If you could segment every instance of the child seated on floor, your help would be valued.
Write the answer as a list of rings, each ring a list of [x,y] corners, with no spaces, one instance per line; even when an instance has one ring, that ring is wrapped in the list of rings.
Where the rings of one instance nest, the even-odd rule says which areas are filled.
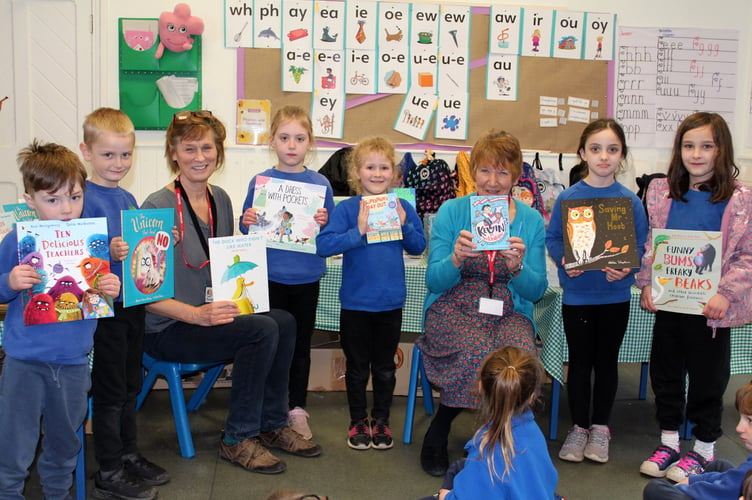
[[[674,485],[665,479],[653,479],[646,486],[643,493],[643,500],[679,500],[736,499],[740,497],[744,499],[752,497],[752,484],[749,484],[749,473],[752,469],[752,454],[745,462],[735,468],[731,463],[725,460],[715,460],[710,462],[702,474],[691,475]],[[737,391],[735,405],[740,417],[736,429],[744,445],[748,450],[752,451],[752,381]]]

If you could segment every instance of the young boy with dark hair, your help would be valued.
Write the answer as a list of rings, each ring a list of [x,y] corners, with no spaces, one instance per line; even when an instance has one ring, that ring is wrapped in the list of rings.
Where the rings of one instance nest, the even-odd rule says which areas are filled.
[[[19,264],[16,228],[0,242],[0,303],[9,303],[5,319],[3,345],[6,355],[0,383],[0,499],[22,499],[25,480],[36,453],[37,445],[43,430],[42,449],[37,465],[45,498],[51,500],[68,499],[78,453],[82,445],[76,432],[85,420],[90,379],[88,355],[92,347],[96,320],[72,321],[26,326],[23,317],[23,293],[42,281],[32,265]],[[36,140],[17,155],[25,188],[24,199],[30,207],[36,209],[40,220],[69,220],[79,218],[82,213],[86,171],[77,155],[65,147],[50,143],[43,144]],[[116,298],[121,286],[118,277],[110,273],[102,276],[98,282],[98,290]]]

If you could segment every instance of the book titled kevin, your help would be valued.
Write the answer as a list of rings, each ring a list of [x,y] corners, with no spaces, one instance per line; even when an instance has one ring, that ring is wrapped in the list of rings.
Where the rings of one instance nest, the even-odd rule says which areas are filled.
[[[257,223],[249,227],[249,232],[258,232],[265,235],[267,247],[307,253],[316,253],[315,243],[320,227],[313,218],[317,210],[324,207],[326,191],[325,186],[273,178],[265,176],[256,176],[253,204],[257,214]]]
[[[651,283],[652,300],[655,307],[661,310],[700,315],[710,298],[717,293],[717,289],[721,276],[722,248],[722,233],[718,231],[703,231],[675,230],[654,228],[651,232],[651,241],[653,253]]]
[[[174,208],[126,210],[121,211],[122,238],[129,246],[130,251],[123,263],[123,305],[126,307],[153,302],[174,297],[173,238],[171,230],[174,224]]]
[[[504,250],[510,248],[509,237],[510,224],[509,219],[509,197],[505,195],[499,196],[474,196],[470,197],[471,211],[470,217],[473,241],[476,245],[476,250],[480,251],[489,250]]]
[[[270,311],[268,288],[266,249],[266,242],[265,235],[260,233],[249,233],[248,235],[208,238],[211,264],[212,291],[213,301],[231,300],[237,304],[242,314],[250,314]]]
[[[592,270],[609,268],[620,269],[640,267],[634,218],[631,199],[626,197],[579,199],[563,200],[561,204],[562,224],[564,231],[564,269]]]
[[[369,210],[368,221],[368,225],[366,235],[368,243],[376,243],[401,240],[402,236],[401,224],[397,210],[398,197],[394,192],[381,195],[365,196],[362,198],[367,204]]]
[[[86,218],[67,221],[48,220],[17,221],[18,252],[19,262],[34,267],[40,275],[41,282],[22,294],[24,306],[24,324],[33,325],[109,317],[113,316],[112,298],[98,291],[98,281],[102,275],[110,273],[109,250],[106,218]]]

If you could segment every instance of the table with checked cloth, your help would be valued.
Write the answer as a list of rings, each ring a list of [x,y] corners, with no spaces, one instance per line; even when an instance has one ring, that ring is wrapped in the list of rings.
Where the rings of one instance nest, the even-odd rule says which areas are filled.
[[[422,333],[422,327],[423,305],[426,293],[425,274],[427,263],[425,258],[415,258],[404,256],[407,290],[407,297],[403,309],[402,332]],[[339,331],[339,317],[341,305],[339,299],[339,292],[342,275],[342,259],[327,258],[327,271],[320,281],[320,293],[316,315],[315,327],[320,330]]]
[[[544,294],[543,298],[535,304],[534,317],[537,327],[537,332],[543,342],[541,360],[547,372],[559,382],[565,383],[563,363],[568,360],[568,349],[561,314],[562,289],[558,287],[549,287]],[[649,362],[654,318],[654,313],[643,310],[640,306],[640,290],[633,286],[631,296],[629,321],[619,355],[619,362],[632,363]],[[752,373],[752,323],[731,329],[731,374]]]
[[[563,365],[568,359],[568,350],[561,313],[562,288],[558,287],[549,287],[544,294],[543,298],[535,304],[534,317],[537,327],[537,333],[542,341],[541,360],[546,371],[553,377],[550,414],[549,439],[556,439],[557,435],[559,401],[561,386],[565,381]],[[639,307],[641,291],[634,286],[631,291],[630,314],[628,325],[619,354],[619,362],[628,363],[643,363],[642,369],[639,394],[639,399],[645,399],[647,390],[647,364],[650,359],[654,314]],[[731,329],[731,375],[752,373],[752,323]]]

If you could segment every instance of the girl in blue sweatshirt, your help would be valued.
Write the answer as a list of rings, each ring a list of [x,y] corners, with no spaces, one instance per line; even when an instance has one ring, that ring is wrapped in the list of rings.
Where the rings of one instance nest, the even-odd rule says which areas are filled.
[[[317,238],[317,251],[322,257],[343,254],[342,273],[340,327],[341,343],[346,359],[346,372],[345,377],[350,416],[350,425],[347,442],[348,446],[356,450],[392,448],[393,442],[388,422],[396,379],[394,357],[399,341],[406,290],[403,250],[412,255],[422,254],[427,242],[416,210],[407,202],[397,199],[396,210],[401,224],[402,240],[367,243],[367,235],[369,208],[363,197],[386,194],[398,172],[393,145],[385,139],[376,137],[364,140],[357,144],[350,155],[348,171],[349,183],[358,195],[339,203]],[[373,406],[371,412],[372,421],[368,421],[366,394],[369,372],[373,379]]]

